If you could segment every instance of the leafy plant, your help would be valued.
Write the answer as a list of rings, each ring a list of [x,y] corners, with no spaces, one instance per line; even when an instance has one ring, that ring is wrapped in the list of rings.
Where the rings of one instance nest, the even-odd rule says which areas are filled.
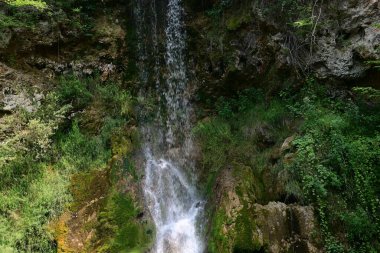
[[[380,120],[380,115],[368,115],[367,105],[353,102],[344,98],[333,101],[326,98],[327,90],[323,89],[315,90],[315,83],[305,89],[303,94],[304,98],[295,111],[304,119],[300,135],[293,143],[297,148],[297,155],[289,169],[301,183],[304,193],[305,201],[316,205],[326,245],[327,252],[342,252],[344,243],[334,237],[333,217],[329,215],[334,215],[339,217],[344,226],[339,228],[347,233],[350,252],[375,252],[379,246],[377,240],[379,233],[380,202],[378,197],[380,190],[377,185],[379,181],[379,174],[376,169],[379,162],[380,153],[377,148],[380,144],[379,126]],[[333,205],[337,196],[343,201],[341,205]]]
[[[13,6],[19,7],[22,6],[32,6],[38,9],[42,10],[47,8],[48,7],[45,1],[39,0],[6,0],[7,3]]]

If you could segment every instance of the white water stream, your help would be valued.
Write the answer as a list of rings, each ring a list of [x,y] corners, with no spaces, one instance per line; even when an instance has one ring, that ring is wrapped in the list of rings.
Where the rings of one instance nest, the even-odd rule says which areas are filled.
[[[142,83],[148,83],[149,75],[153,76],[155,87],[149,89],[157,99],[157,106],[154,118],[151,123],[147,123],[141,127],[144,140],[145,176],[143,188],[146,202],[156,226],[156,240],[152,251],[156,253],[202,253],[204,248],[197,223],[203,212],[203,201],[198,197],[193,174],[194,168],[193,149],[190,118],[192,111],[189,101],[190,94],[186,72],[186,66],[184,56],[186,41],[183,23],[183,10],[181,6],[181,0],[169,0],[166,8],[165,27],[164,31],[165,37],[165,51],[164,61],[160,61],[158,56],[157,14],[155,1],[148,3],[143,0],[137,0],[136,14],[138,39],[139,39],[140,77]],[[146,26],[144,31],[144,11],[146,6],[150,6],[153,16],[148,19],[152,21],[148,29],[151,33],[149,38],[152,42],[148,45],[141,41],[147,41]],[[155,57],[150,62],[154,62],[153,74],[149,73],[148,64],[144,63],[149,61],[148,57]],[[157,77],[160,69],[164,69],[166,74],[161,78]],[[154,47],[149,52],[149,46]]]

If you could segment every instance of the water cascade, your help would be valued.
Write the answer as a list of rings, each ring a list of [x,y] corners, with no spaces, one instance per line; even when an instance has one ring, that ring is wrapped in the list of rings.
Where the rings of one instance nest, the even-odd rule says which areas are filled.
[[[144,142],[143,148],[145,168],[145,174],[143,188],[146,202],[156,226],[156,239],[153,252],[158,253],[203,253],[203,244],[197,223],[201,217],[203,205],[195,187],[193,149],[191,133],[191,120],[192,110],[189,101],[191,93],[188,84],[185,57],[186,38],[183,26],[183,10],[181,6],[181,0],[169,0],[166,4],[161,6],[164,11],[160,11],[155,1],[136,0],[135,15],[137,30],[141,89],[140,96],[145,100],[153,99],[154,109],[150,112],[151,116],[147,119],[147,111],[142,109],[141,118],[142,125],[141,130]],[[159,38],[160,36],[165,38],[161,48]],[[158,52],[165,51],[164,55]],[[160,23],[160,19],[165,21]]]

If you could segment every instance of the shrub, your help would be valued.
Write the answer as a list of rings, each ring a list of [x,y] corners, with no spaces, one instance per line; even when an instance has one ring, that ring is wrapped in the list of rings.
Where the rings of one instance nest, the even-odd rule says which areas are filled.
[[[341,246],[337,246],[340,242],[333,238],[334,229],[330,215],[337,215],[343,223],[349,240],[349,249],[353,252],[372,252],[379,247],[378,243],[380,223],[379,224],[380,212],[379,189],[378,185],[379,179],[378,167],[380,154],[378,147],[380,143],[378,128],[380,121],[380,115],[372,113],[372,109],[368,110],[368,105],[357,103],[343,97],[333,101],[327,98],[329,90],[325,89],[315,90],[314,86],[305,88],[303,94],[304,98],[295,111],[301,115],[304,120],[299,137],[293,142],[297,148],[297,155],[294,162],[290,164],[290,169],[295,177],[300,181],[304,192],[305,201],[316,205],[328,252],[340,252]],[[344,205],[334,205],[337,196],[343,201]],[[375,108],[379,108],[379,104],[375,104]]]
[[[40,9],[42,10],[47,8],[47,5],[45,1],[37,0],[6,0],[7,3],[13,6],[19,7],[22,6],[32,6],[38,9]]]
[[[82,133],[77,122],[75,121],[67,135],[63,135],[60,139],[58,143],[58,149],[61,157],[59,161],[60,166],[66,170],[73,172],[77,171],[90,170],[88,169],[103,167],[110,156],[110,150],[106,149],[106,141],[99,136],[87,136]]]
[[[85,80],[81,80],[73,76],[68,77],[62,77],[59,82],[58,91],[57,90],[59,101],[63,104],[72,103],[75,108],[82,108],[89,104],[91,100],[93,95],[90,91],[90,84],[91,80],[89,79]]]

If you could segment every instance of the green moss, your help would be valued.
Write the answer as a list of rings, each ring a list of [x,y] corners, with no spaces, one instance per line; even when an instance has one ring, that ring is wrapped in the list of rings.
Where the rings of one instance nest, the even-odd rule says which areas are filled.
[[[144,252],[151,244],[153,237],[153,227],[145,221],[139,220],[138,215],[143,211],[137,205],[135,200],[127,194],[122,194],[115,191],[113,191],[107,199],[105,207],[102,210],[99,216],[99,225],[97,229],[99,232],[97,235],[97,239],[101,240],[100,247],[97,252],[123,252],[127,253],[132,252]]]
[[[265,189],[269,188],[264,183],[263,174],[273,167],[272,160],[273,153],[277,150],[285,138],[289,136],[290,132],[289,126],[284,124],[290,113],[286,107],[284,102],[277,98],[272,100],[270,104],[262,101],[263,93],[257,90],[253,89],[240,92],[237,96],[231,99],[221,98],[216,104],[217,115],[198,124],[194,131],[199,138],[201,145],[203,157],[202,161],[205,169],[203,178],[206,182],[206,192],[212,193],[212,190],[216,189],[215,184],[221,172],[225,169],[231,170],[232,178],[223,178],[234,183],[236,189],[232,189],[239,199],[238,206],[232,211],[223,203],[232,203],[227,193],[223,194],[217,204],[216,209],[211,219],[211,226],[209,232],[209,241],[208,248],[209,252],[263,252],[264,248],[259,239],[254,233],[256,228],[253,209],[253,204],[258,200],[262,201],[270,198]]]
[[[73,196],[74,200],[70,206],[70,210],[75,213],[85,206],[93,200],[96,199],[98,200],[102,198],[106,195],[108,191],[110,186],[110,182],[108,176],[108,170],[92,170],[90,171],[84,172],[76,174],[72,177],[70,190]],[[92,207],[96,209],[103,203],[101,201]]]
[[[236,234],[233,247],[233,252],[259,252],[263,246],[259,240],[259,238],[254,237],[254,231],[256,231],[256,224],[254,218],[254,211],[252,205],[245,200],[243,200],[244,206],[240,211],[236,219]]]
[[[231,243],[232,238],[224,231],[224,226],[226,226],[226,222],[228,218],[224,210],[223,209],[219,209],[213,216],[211,223],[212,225],[211,231],[208,243],[208,251],[211,253],[228,253]],[[231,234],[231,231],[227,232]]]
[[[254,237],[253,231],[255,231],[256,225],[254,219],[252,207],[245,201],[244,206],[235,217],[228,217],[224,206],[219,207],[212,218],[210,236],[208,242],[208,251],[212,253],[247,252],[255,252],[261,249],[262,246],[258,238]]]
[[[28,26],[28,24],[19,20],[14,17],[5,15],[1,13],[0,14],[0,29],[9,28],[27,28]]]

